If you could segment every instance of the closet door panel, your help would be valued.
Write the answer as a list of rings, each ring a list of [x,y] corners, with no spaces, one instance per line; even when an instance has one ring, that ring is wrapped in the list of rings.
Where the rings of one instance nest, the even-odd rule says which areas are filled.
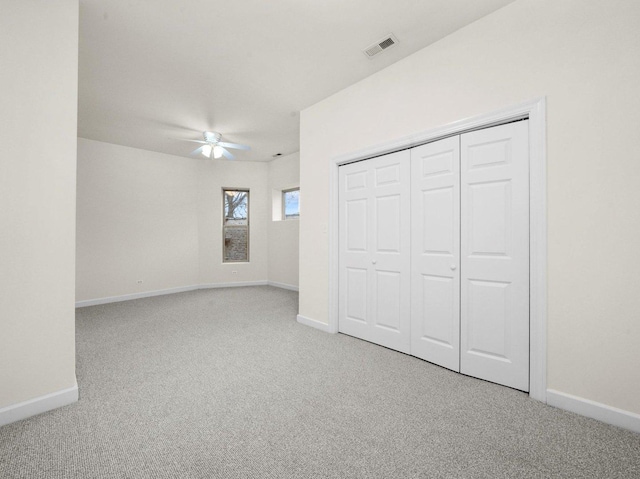
[[[410,345],[410,238],[407,233],[410,227],[410,196],[408,186],[410,182],[410,162],[407,150],[368,160],[371,164],[373,187],[371,191],[371,203],[373,207],[371,226],[371,276],[372,320],[371,341],[402,352],[410,353]]]
[[[459,137],[455,136],[411,149],[412,247],[411,294],[411,354],[450,369],[459,371],[459,337],[460,291],[459,260],[460,218]]]
[[[340,331],[359,337],[366,337],[369,329],[370,314],[369,295],[370,284],[368,258],[369,254],[370,242],[368,233],[371,207],[369,197],[369,188],[371,184],[369,169],[365,162],[345,166],[340,169],[339,180],[339,190],[340,212],[339,222],[340,234],[340,245],[339,260],[340,264],[339,279],[340,284],[339,293],[339,327]]]
[[[528,121],[521,121],[461,135],[461,333],[461,373],[527,391],[529,382],[529,193],[528,156]]]
[[[345,309],[345,320],[349,322],[353,322],[366,324],[367,312],[367,270],[363,268],[356,268],[348,267],[345,271],[346,275],[345,288],[345,296],[346,300],[344,305]],[[357,324],[352,327],[358,328]]]
[[[410,226],[410,199],[408,186],[410,179],[410,168],[409,153],[404,151],[340,167],[339,199],[340,219],[339,331],[406,353],[410,351],[409,285],[410,255],[410,236],[406,233]]]

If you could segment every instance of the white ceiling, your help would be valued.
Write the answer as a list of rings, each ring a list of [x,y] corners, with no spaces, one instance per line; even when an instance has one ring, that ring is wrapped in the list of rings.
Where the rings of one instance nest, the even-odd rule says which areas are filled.
[[[299,149],[299,111],[430,44],[509,3],[514,0],[334,0],[80,0],[79,113],[79,136],[91,139],[187,157],[197,145],[178,140],[182,138],[200,139],[204,130],[221,131],[223,140],[251,145],[251,152],[237,151],[238,160],[269,161],[275,153],[289,154]],[[394,33],[400,41],[396,46],[369,60],[361,51],[388,33]]]

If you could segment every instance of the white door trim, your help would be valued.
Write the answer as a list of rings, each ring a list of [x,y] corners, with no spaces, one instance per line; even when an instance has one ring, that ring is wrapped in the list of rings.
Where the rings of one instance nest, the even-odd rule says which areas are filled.
[[[546,373],[547,259],[546,177],[546,137],[545,97],[540,97],[521,104],[454,122],[446,125],[335,157],[330,160],[329,259],[329,307],[328,332],[338,333],[338,279],[339,275],[338,260],[339,245],[338,202],[338,166],[409,148],[449,136],[481,128],[489,127],[513,120],[525,118],[529,118],[530,205],[530,397],[546,403]]]

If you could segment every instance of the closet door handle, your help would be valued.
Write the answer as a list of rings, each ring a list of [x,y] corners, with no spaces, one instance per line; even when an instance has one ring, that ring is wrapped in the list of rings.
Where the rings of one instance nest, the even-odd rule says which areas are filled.
[[[456,270],[457,266],[455,264],[451,264],[450,267],[450,268],[452,271]]]
[[[372,264],[374,264],[374,266],[377,262],[377,260],[372,260]]]

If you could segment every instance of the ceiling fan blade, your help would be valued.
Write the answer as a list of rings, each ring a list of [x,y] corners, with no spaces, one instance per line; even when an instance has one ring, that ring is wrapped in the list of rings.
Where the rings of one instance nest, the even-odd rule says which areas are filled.
[[[203,144],[207,144],[208,142],[200,140],[195,140],[179,138],[178,140],[182,141],[193,142]]]
[[[191,152],[190,155],[194,155],[201,154],[203,149],[203,146],[201,146]]]
[[[234,160],[235,158],[236,157],[225,148],[222,148],[222,154],[229,160]]]
[[[225,142],[218,142],[217,144],[223,147],[230,148],[245,150],[251,150],[250,146],[233,143]]]

